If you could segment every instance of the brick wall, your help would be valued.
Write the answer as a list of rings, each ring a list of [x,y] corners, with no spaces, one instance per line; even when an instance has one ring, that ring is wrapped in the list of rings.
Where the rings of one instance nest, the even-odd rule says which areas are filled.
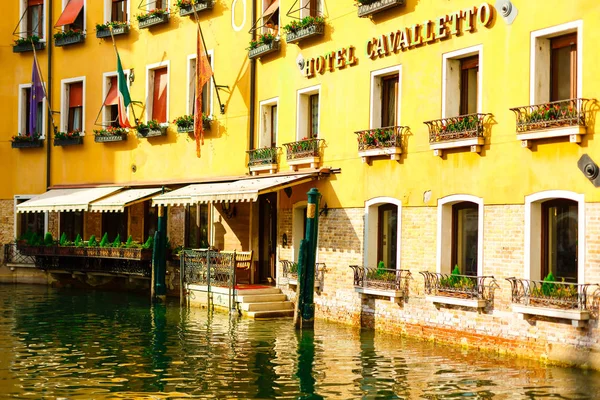
[[[183,246],[184,242],[185,228],[185,206],[168,206],[167,231],[167,236],[171,244],[171,247],[174,248],[179,246]]]
[[[90,235],[95,235],[97,239],[101,238],[104,233],[102,227],[102,213],[90,212],[84,212],[84,229],[83,240],[87,240],[92,236]]]
[[[12,242],[15,239],[14,234],[14,201],[11,199],[7,200],[0,200],[0,245]]]
[[[59,236],[59,213],[57,212],[49,212],[48,215],[48,232],[50,232],[54,238],[58,238]]]
[[[232,203],[230,207],[235,207],[236,216],[228,219],[223,212],[220,203],[213,207],[212,220],[212,227],[214,234],[214,239],[212,245],[222,250],[236,250],[249,251],[250,247],[250,213],[251,203]],[[258,258],[254,257],[255,261]]]

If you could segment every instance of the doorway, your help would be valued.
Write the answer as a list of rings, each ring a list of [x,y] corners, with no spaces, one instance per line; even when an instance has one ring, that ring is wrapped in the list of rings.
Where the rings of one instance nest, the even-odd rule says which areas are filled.
[[[277,193],[267,193],[269,194],[260,195],[258,200],[259,206],[259,240],[258,275],[259,283],[266,284],[275,285],[276,281],[276,267],[277,223]]]

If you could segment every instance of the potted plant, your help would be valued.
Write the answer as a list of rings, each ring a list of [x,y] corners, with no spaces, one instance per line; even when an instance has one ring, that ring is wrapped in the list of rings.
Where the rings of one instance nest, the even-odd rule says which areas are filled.
[[[194,131],[194,115],[184,115],[173,120],[173,124],[177,125],[177,133],[188,133]],[[203,129],[206,130],[210,129],[210,123],[212,119],[208,115],[202,114]]]
[[[469,277],[461,275],[458,265],[455,266],[450,275],[439,280],[439,285],[438,294],[442,296],[452,297],[467,298],[472,297],[473,291],[476,285],[476,281]]]
[[[70,30],[60,31],[53,35],[55,42],[55,46],[64,46],[83,42],[85,40],[85,36],[80,29],[68,29]]]
[[[138,123],[136,127],[137,133],[138,138],[146,138],[151,137],[162,136],[166,135],[166,131],[167,129],[168,123],[159,123],[155,120],[149,120],[146,124],[142,123]]]
[[[159,8],[148,11],[146,14],[138,14],[136,17],[140,29],[147,28],[151,26],[160,24],[168,22],[169,18],[169,14],[168,10]]]
[[[296,19],[283,27],[283,30],[286,34],[286,42],[291,43],[296,42],[309,37],[317,35],[322,35],[324,32],[324,25],[325,21],[324,17],[319,16],[317,17],[307,16],[298,21]]]
[[[79,129],[75,129],[74,131],[70,132],[55,132],[54,137],[54,146],[62,146],[75,145],[79,145],[83,143],[83,138]]]
[[[541,285],[533,287],[531,290],[530,304],[538,306],[549,306],[555,308],[572,308],[578,306],[578,286],[574,284],[569,284],[564,282],[564,278],[559,283],[555,278],[551,271],[543,280]]]
[[[212,9],[214,5],[214,0],[177,0],[173,5],[178,8],[180,16],[194,15],[194,12],[198,12],[209,9]]]
[[[274,52],[279,50],[280,46],[280,40],[273,35],[274,34],[268,33],[258,35],[256,39],[251,40],[247,49],[249,52],[249,57],[250,59],[262,56],[269,53]]]
[[[94,130],[95,142],[99,143],[123,141],[127,140],[127,129],[119,127],[113,127],[111,126],[104,129]]]
[[[11,148],[38,148],[43,146],[43,141],[40,135],[36,133],[32,135],[28,133],[24,135],[19,134],[11,137]]]
[[[40,38],[36,35],[33,35],[22,38],[14,39],[13,52],[18,53],[32,51],[34,46],[36,50],[41,50],[45,48],[45,43],[40,41]]]
[[[111,28],[113,37],[114,36],[126,34],[129,32],[129,25],[127,22],[115,21],[108,21],[103,24],[96,24],[96,38],[102,38],[111,37]]]

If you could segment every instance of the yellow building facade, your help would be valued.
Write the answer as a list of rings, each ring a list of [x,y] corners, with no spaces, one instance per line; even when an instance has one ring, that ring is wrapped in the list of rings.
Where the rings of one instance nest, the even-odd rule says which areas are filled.
[[[172,247],[214,246],[220,249],[254,251],[250,282],[276,284],[291,296],[294,289],[285,261],[296,262],[305,222],[307,190],[314,186],[322,193],[318,250],[319,286],[315,298],[317,317],[425,337],[596,367],[596,283],[600,283],[597,225],[600,214],[595,135],[598,85],[594,77],[600,56],[595,47],[600,6],[591,0],[570,3],[509,1],[367,0],[363,1],[263,0],[201,1],[196,15],[184,15],[188,7],[152,1],[80,1],[20,1],[6,7],[12,23],[0,27],[4,37],[34,34],[32,9],[40,12],[44,36],[36,51],[54,122],[60,132],[77,127],[77,117],[84,133],[81,145],[55,146],[48,112],[44,112],[44,139],[40,148],[11,148],[11,137],[27,130],[27,87],[31,82],[33,53],[5,44],[1,50],[0,87],[4,128],[0,137],[0,161],[7,172],[0,188],[2,244],[18,239],[33,222],[20,216],[18,204],[47,191],[114,188],[113,193],[91,193],[78,222],[42,201],[37,229],[59,235],[68,224],[71,234],[100,236],[107,230],[126,233],[142,243],[153,230],[156,206],[168,207],[168,232]],[[98,38],[95,26],[127,15],[128,33],[114,36],[134,103],[127,116],[144,123],[156,117],[169,124],[163,137],[139,137],[132,128],[124,142],[98,143],[93,133],[115,116],[106,102],[117,64],[111,37]],[[173,119],[193,113],[197,20],[200,24],[215,78],[206,89],[204,111],[211,117],[199,158],[192,135],[177,132]],[[125,220],[94,211],[94,203],[116,193],[141,189],[157,190],[121,204],[127,210]],[[55,27],[69,7],[86,35],[60,47],[49,36],[68,28]],[[135,18],[157,8],[169,9],[156,17],[156,26]],[[74,84],[81,84],[81,105],[76,99]],[[540,282],[554,275],[554,287]],[[456,268],[461,278],[448,276]]]

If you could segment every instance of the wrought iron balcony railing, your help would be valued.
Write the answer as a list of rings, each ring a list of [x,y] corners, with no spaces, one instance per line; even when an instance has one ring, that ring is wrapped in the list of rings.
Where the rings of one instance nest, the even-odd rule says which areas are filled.
[[[263,165],[274,164],[278,164],[277,157],[281,147],[271,147],[269,148],[261,148],[247,151],[249,157],[249,161],[248,166],[250,167]]]
[[[535,281],[511,277],[506,279],[511,283],[511,289],[512,303],[536,307],[556,308],[568,310],[575,310],[586,311],[590,310],[600,294],[600,286],[596,284],[579,284],[563,282]]]
[[[186,284],[226,287],[233,289],[235,285],[235,252],[221,252],[213,250],[205,250],[196,249],[192,250],[185,250],[180,253],[181,263],[181,273],[182,287]]]
[[[402,133],[409,128],[402,126],[391,126],[389,127],[378,128],[359,131],[355,132],[358,142],[358,150],[362,151],[374,149],[383,149],[396,147],[401,148],[402,142]]]
[[[19,249],[19,245],[15,243],[4,244],[4,259],[5,263],[10,264],[29,264],[33,265],[35,262],[35,257],[22,253]]]
[[[490,114],[480,113],[471,114],[454,117],[438,119],[424,122],[429,128],[429,140],[430,144],[447,141],[483,137],[484,131],[484,118]]]
[[[354,286],[368,289],[372,289],[392,291],[401,291],[407,296],[409,289],[409,282],[412,276],[409,270],[388,269],[372,268],[356,265],[349,266],[353,270],[354,278]]]
[[[479,276],[459,275],[436,273],[425,271],[419,273],[424,277],[425,285],[425,293],[429,295],[437,296],[454,297],[464,299],[474,299],[490,301],[493,299],[493,293],[495,289],[499,288],[498,284],[493,276]]]
[[[517,107],[509,109],[516,114],[516,129],[518,133],[562,127],[586,126],[586,109],[590,101],[589,99],[577,98],[534,105]]]
[[[297,285],[298,275],[298,263],[286,260],[280,260],[283,269],[282,273],[282,277],[287,279],[289,283],[294,284],[294,281]],[[324,281],[324,274],[326,267],[325,263],[315,263],[315,287],[322,285]]]
[[[283,144],[286,148],[287,160],[291,160],[314,157],[320,157],[320,152],[323,141],[324,140],[315,138],[313,139],[306,139],[294,142]]]

